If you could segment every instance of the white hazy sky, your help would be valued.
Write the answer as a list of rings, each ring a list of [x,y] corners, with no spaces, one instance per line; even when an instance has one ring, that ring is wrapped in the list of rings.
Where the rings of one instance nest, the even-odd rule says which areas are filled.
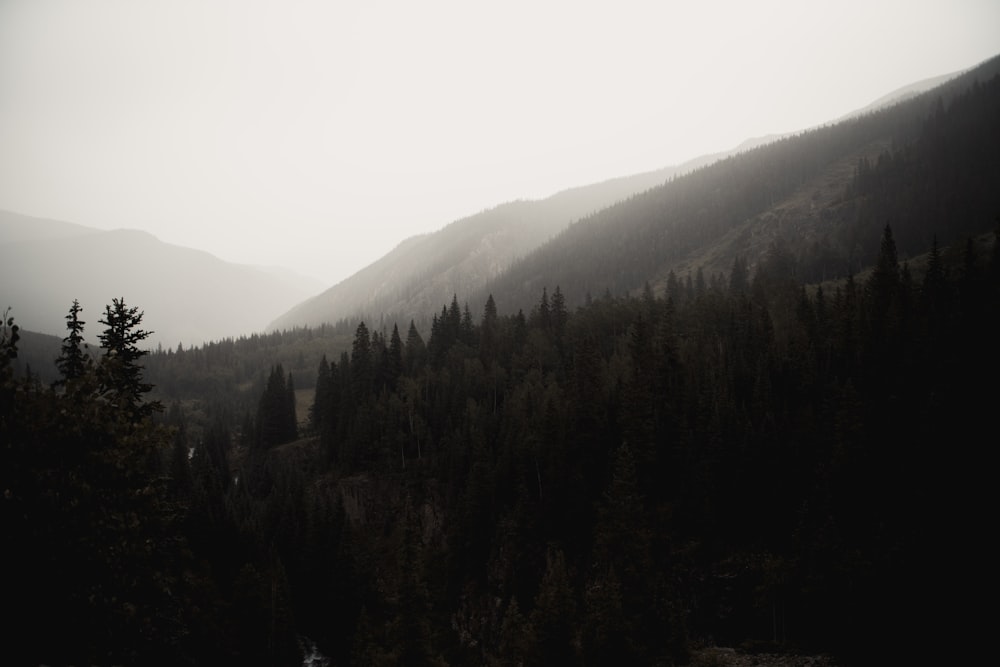
[[[229,261],[289,266],[333,284],[380,257],[402,240],[511,199],[545,197],[563,188],[675,164],[704,153],[731,148],[748,137],[804,129],[858,108],[905,84],[972,66],[1000,52],[1000,0],[735,1],[442,1],[0,0],[0,208],[103,228],[145,228],[165,241],[207,250]]]

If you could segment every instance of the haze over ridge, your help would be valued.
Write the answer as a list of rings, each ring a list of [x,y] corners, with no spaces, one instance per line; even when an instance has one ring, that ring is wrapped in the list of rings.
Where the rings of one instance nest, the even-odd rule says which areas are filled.
[[[0,4],[0,173],[0,208],[102,228],[143,228],[174,244],[203,248],[233,263],[286,265],[334,284],[381,257],[404,238],[438,229],[446,223],[506,201],[544,197],[572,186],[654,169],[733,146],[745,138],[808,128],[866,103],[897,85],[974,65],[996,52],[1000,6],[979,0],[961,2],[731,3],[679,8],[664,3],[507,3],[502,7],[479,7],[451,1],[350,6],[322,2],[282,3],[260,0],[232,5],[180,1],[154,14],[146,3],[12,2]]]

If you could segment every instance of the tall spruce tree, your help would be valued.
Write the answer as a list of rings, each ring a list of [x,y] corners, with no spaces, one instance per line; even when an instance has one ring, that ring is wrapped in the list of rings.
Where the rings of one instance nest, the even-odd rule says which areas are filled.
[[[421,370],[426,360],[426,347],[422,337],[416,327],[415,322],[411,319],[406,340],[404,349],[405,363],[407,374],[414,375]]]
[[[296,427],[294,387],[291,383],[291,375],[289,374],[287,381],[281,363],[271,368],[267,384],[258,404],[256,427],[258,444],[264,449],[294,440],[296,436]]]
[[[492,294],[490,294],[484,307],[484,313],[480,327],[479,348],[479,353],[480,359],[486,368],[490,368],[497,355],[498,341],[498,317],[496,305]]]
[[[285,401],[283,413],[283,441],[288,442],[295,440],[298,436],[295,389],[292,373],[289,371],[285,387]]]
[[[313,431],[322,435],[331,418],[331,408],[330,401],[332,390],[332,379],[331,370],[325,353],[321,359],[317,373],[313,405],[309,408],[310,425]]]
[[[387,352],[387,365],[386,372],[388,387],[391,390],[395,390],[397,382],[403,371],[403,344],[399,333],[398,326],[394,323]]]
[[[68,315],[66,316],[68,333],[67,337],[63,339],[60,356],[55,360],[62,377],[58,384],[64,384],[79,378],[85,373],[90,363],[90,357],[83,351],[86,347],[83,336],[85,322],[79,318],[79,314],[82,310],[78,300],[74,299]]]
[[[353,395],[357,398],[368,396],[372,391],[374,379],[374,363],[372,357],[372,346],[368,328],[362,320],[357,327],[352,347],[352,352],[350,362]]]
[[[873,314],[877,320],[884,317],[894,298],[897,294],[900,278],[898,256],[890,225],[887,224],[884,229],[880,245],[880,250],[874,270],[865,287],[869,298]]]
[[[104,354],[101,361],[102,373],[102,393],[108,396],[114,404],[140,417],[163,409],[158,401],[144,403],[143,398],[154,386],[143,381],[143,367],[139,362],[149,351],[138,346],[154,332],[141,329],[143,314],[137,307],[128,307],[122,299],[115,298],[105,309],[105,317],[98,322],[108,327],[99,336]]]

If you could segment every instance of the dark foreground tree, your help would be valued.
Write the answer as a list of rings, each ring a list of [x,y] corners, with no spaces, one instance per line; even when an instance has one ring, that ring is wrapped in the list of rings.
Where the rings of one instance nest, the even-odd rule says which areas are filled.
[[[69,332],[62,345],[61,352],[56,364],[61,374],[60,385],[70,382],[83,376],[91,362],[89,357],[84,350],[86,347],[83,336],[85,321],[79,319],[79,313],[83,310],[78,301],[74,299],[67,317],[67,328]]]
[[[0,509],[0,534],[4,535],[5,602],[10,611],[4,650],[4,664],[133,664],[166,665],[197,664],[206,658],[216,663],[211,626],[202,623],[217,616],[216,603],[202,567],[193,561],[181,530],[184,506],[171,491],[160,464],[171,444],[168,429],[135,417],[147,407],[107,398],[127,395],[120,387],[100,385],[114,380],[108,369],[85,366],[83,374],[57,392],[29,379],[15,379],[0,360],[0,487],[5,490]],[[9,320],[0,332],[0,351],[5,359],[16,355],[16,331]]]
[[[159,402],[143,403],[143,396],[152,390],[152,385],[143,381],[143,367],[139,362],[149,351],[138,346],[153,333],[140,328],[144,313],[136,307],[128,307],[123,299],[113,299],[112,305],[106,306],[104,319],[98,321],[108,327],[99,336],[103,350],[101,388],[113,403],[140,417],[148,415],[163,408]]]

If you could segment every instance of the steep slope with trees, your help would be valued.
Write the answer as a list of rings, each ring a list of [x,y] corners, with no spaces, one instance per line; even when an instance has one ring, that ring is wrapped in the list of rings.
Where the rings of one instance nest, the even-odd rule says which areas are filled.
[[[758,143],[767,143],[771,137],[745,143],[732,151],[698,157],[681,165],[565,190],[542,200],[509,202],[452,223],[437,232],[407,239],[384,257],[337,285],[297,306],[271,324],[272,329],[312,326],[361,318],[376,322],[417,320],[425,324],[427,315],[457,292],[468,293],[489,284],[519,260],[579,219],[639,193],[661,185],[678,174],[686,173]]]
[[[305,634],[336,664],[720,664],[701,647],[717,643],[752,651],[830,653],[845,664],[965,664],[967,637],[985,634],[979,592],[988,589],[994,394],[987,389],[1000,372],[994,341],[1000,324],[1000,229],[982,235],[981,213],[995,205],[997,77],[906,106],[746,153],[604,211],[565,233],[577,244],[550,243],[518,268],[535,294],[450,295],[431,311],[429,328],[360,322],[232,339],[199,347],[141,354],[143,313],[118,299],[103,309],[100,354],[80,350],[88,312],[67,300],[62,346],[50,347],[61,378],[50,386],[15,372],[14,362],[29,341],[6,315],[0,325],[0,507],[12,617],[4,656],[16,664],[300,664]],[[848,169],[848,181],[827,193],[833,213],[810,220],[796,193],[832,169]],[[732,243],[745,233],[762,249],[718,258],[712,234]],[[314,384],[308,422],[294,423],[299,385]],[[170,409],[163,415],[149,399],[163,377]],[[571,296],[579,287],[548,280],[565,275],[596,291],[591,298]],[[701,270],[678,276],[671,262],[696,260]],[[809,250],[825,232],[830,265]],[[315,357],[310,380],[300,376],[308,355]],[[634,269],[610,261],[634,252]]]
[[[847,276],[867,264],[862,250],[877,242],[882,225],[892,222],[903,257],[928,251],[934,233],[945,243],[990,231],[1000,208],[1000,129],[995,120],[1000,110],[1000,59],[994,59],[938,88],[887,109],[795,136],[731,157],[636,196],[578,222],[469,298],[481,301],[491,291],[501,309],[527,308],[543,284],[562,284],[571,307],[603,294],[639,294],[647,282],[661,294],[675,281],[706,282],[726,276],[737,257],[753,270],[774,241],[783,243],[804,279],[814,281]]]
[[[659,201],[652,207],[670,207],[662,201],[683,198],[702,207],[726,207],[737,203],[730,197],[716,197],[712,192],[734,188],[753,190],[765,199],[752,205],[758,214],[771,207],[780,215],[783,197],[805,201],[812,216],[824,215],[832,203],[829,192],[841,193],[861,157],[874,159],[892,143],[899,114],[854,133],[840,132],[811,143],[791,135],[776,135],[749,140],[730,151],[700,157],[678,166],[564,191],[543,200],[510,202],[453,223],[435,233],[408,239],[390,253],[348,279],[296,307],[272,323],[274,330],[362,319],[377,325],[414,319],[423,327],[429,325],[428,314],[456,293],[480,296],[504,291],[504,275],[551,238],[553,246],[581,244],[582,230],[572,230],[578,220],[618,216],[633,218],[650,213],[636,210],[641,204],[625,201],[650,197]],[[845,125],[917,96],[922,92],[956,78],[955,74],[910,84],[839,120]],[[774,235],[768,232],[766,241],[747,249],[745,241],[722,240],[718,249],[698,253],[716,256],[715,270],[728,269],[734,254],[760,254]],[[732,160],[761,147],[791,141],[784,155],[774,148],[747,167],[752,172],[762,169],[768,173],[747,181],[742,166],[733,167]],[[705,171],[701,178],[711,183],[707,191],[670,182],[694,171]],[[680,274],[693,264],[681,253],[681,261],[667,257]],[[538,283],[529,274],[523,295],[530,299]],[[807,155],[821,144],[820,152],[801,162],[786,153]],[[610,243],[609,252],[613,257],[616,239],[601,238],[593,244]],[[683,203],[674,212],[679,218],[692,217]],[[620,265],[620,258],[603,258],[602,266]],[[625,207],[621,214],[603,213],[603,209]],[[745,205],[734,214],[745,217],[751,211]],[[983,66],[977,76],[988,77],[990,65]],[[645,248],[646,252],[658,252],[661,242]],[[704,169],[722,160],[730,165]],[[844,139],[865,139],[858,144],[844,143]],[[606,286],[614,291],[620,279]],[[650,239],[647,233],[637,245]]]

